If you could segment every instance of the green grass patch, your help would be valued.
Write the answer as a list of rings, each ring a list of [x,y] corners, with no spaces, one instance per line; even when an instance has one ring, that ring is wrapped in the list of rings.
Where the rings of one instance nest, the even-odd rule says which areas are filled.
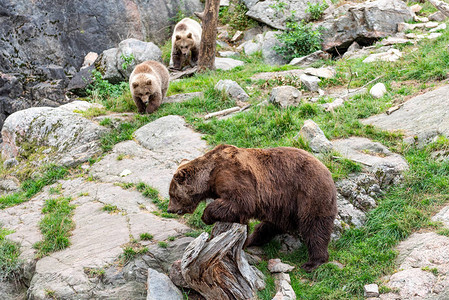
[[[43,240],[33,245],[34,248],[37,249],[37,256],[42,257],[54,252],[67,248],[70,244],[70,232],[75,226],[71,218],[72,217],[75,206],[70,204],[71,198],[60,197],[60,198],[46,200],[42,212],[44,216],[39,224],[40,229],[43,235]]]
[[[0,282],[4,280],[11,279],[17,279],[18,275],[17,274],[20,269],[21,263],[19,259],[20,251],[20,245],[5,238],[7,235],[13,233],[13,232],[4,228],[0,225]]]
[[[43,187],[54,183],[58,180],[63,178],[69,173],[67,168],[54,165],[48,165],[43,168],[41,175],[35,178],[31,178],[26,180],[21,184],[21,188],[19,192],[14,193],[2,196],[0,196],[0,209],[16,205],[29,200],[36,194],[41,191]]]
[[[114,213],[118,213],[120,211],[116,205],[106,204],[102,207],[102,210],[107,212],[111,214]]]
[[[168,247],[168,243],[163,241],[159,241],[161,242],[158,242],[158,246],[162,248],[167,248]]]
[[[153,239],[153,235],[148,233],[142,233],[141,235],[140,233],[140,238],[141,240],[145,240],[148,241]]]

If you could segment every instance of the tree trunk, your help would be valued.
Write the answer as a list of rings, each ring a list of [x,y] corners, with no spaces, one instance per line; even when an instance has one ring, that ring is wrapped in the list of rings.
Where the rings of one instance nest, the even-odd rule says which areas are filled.
[[[428,0],[428,2],[429,2],[439,10],[446,16],[449,17],[449,4],[446,3],[442,1],[436,0]]]
[[[187,247],[183,256],[181,264],[181,269],[182,275],[190,287],[197,291],[208,300],[216,300],[255,299],[257,290],[263,289],[265,285],[262,273],[254,267],[249,265],[242,249],[247,237],[247,226],[235,223],[225,223],[217,222],[212,231],[211,237],[206,233],[202,234]]]
[[[217,35],[218,15],[219,10],[220,0],[206,0],[205,7],[204,11],[200,13],[194,13],[202,20],[202,32],[198,63],[198,71],[202,72],[209,69],[215,69],[215,61],[216,39]]]

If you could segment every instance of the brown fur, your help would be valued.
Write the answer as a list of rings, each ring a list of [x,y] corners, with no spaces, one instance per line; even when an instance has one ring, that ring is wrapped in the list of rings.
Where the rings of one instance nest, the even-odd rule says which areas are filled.
[[[202,30],[200,24],[194,20],[189,18],[184,18],[175,26],[172,38],[172,47],[171,60],[170,65],[172,65],[174,69],[178,69],[179,70],[188,65],[193,66],[197,64],[199,52]]]
[[[129,83],[134,102],[138,108],[139,113],[152,113],[161,105],[162,101],[166,94],[169,82],[169,73],[166,67],[157,61],[146,61],[136,66],[130,76]]]
[[[180,166],[174,175],[170,185],[170,194],[169,211],[181,214],[192,213],[200,202],[208,197],[215,200],[205,208],[202,218],[207,225],[218,221],[225,222],[235,222],[246,224],[253,218],[262,221],[246,242],[246,246],[261,245],[267,242],[277,234],[286,232],[300,234],[308,247],[309,261],[302,266],[305,270],[310,271],[328,261],[328,245],[333,227],[333,222],[337,213],[336,190],[331,174],[321,162],[305,151],[299,149],[283,147],[268,149],[248,149],[225,145],[220,145],[202,156]]]

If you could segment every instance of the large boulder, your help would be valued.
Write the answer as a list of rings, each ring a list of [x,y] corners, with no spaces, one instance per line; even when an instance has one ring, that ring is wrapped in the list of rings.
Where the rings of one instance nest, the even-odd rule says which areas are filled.
[[[282,1],[283,5],[278,4],[281,2],[274,0],[268,0],[266,1],[257,1],[255,4],[254,1],[245,1],[245,3],[249,9],[246,15],[258,21],[266,24],[274,28],[284,30],[286,29],[285,23],[287,19],[291,17],[294,12],[294,21],[308,20],[311,16],[306,11],[308,7],[308,3],[313,4],[322,4],[323,0],[290,0]]]
[[[66,68],[73,67],[79,69],[86,54],[91,51],[99,53],[114,46],[126,37],[132,37],[142,40],[148,40],[159,44],[171,35],[167,28],[173,24],[173,19],[180,10],[190,16],[195,11],[202,11],[202,5],[200,0],[164,0],[142,1],[113,0],[109,1],[76,0],[72,1],[60,1],[0,0],[1,16],[0,37],[0,71],[19,70],[23,64],[28,68],[43,65],[55,64]]]
[[[370,124],[385,130],[397,131],[398,130],[403,132],[405,136],[409,141],[414,142],[414,137],[421,137],[433,132],[449,136],[449,112],[447,108],[449,105],[449,99],[447,96],[449,93],[449,85],[447,85],[415,97],[409,100],[396,111],[390,114],[380,114],[361,121],[365,124]]]
[[[2,131],[3,140],[2,149],[2,157],[6,159],[11,158],[15,158],[33,160],[40,163],[53,163],[70,166],[73,166],[86,161],[90,158],[102,152],[100,145],[100,137],[107,132],[107,129],[74,113],[59,108],[39,107],[19,111],[9,116],[5,122]]]
[[[397,26],[399,23],[408,21],[413,18],[413,14],[404,1],[398,0],[378,0],[374,1],[369,1],[353,5],[347,4],[333,10],[331,15],[328,15],[324,21],[316,25],[324,27],[322,48],[326,51],[335,51],[336,48],[342,54],[355,40],[361,45],[367,45],[378,39],[392,35],[398,31]]]

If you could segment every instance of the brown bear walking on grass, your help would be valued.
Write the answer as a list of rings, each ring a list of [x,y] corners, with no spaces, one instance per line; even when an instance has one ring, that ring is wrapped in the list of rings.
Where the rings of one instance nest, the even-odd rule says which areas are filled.
[[[215,199],[205,208],[202,219],[206,224],[212,224],[218,221],[246,224],[253,218],[261,221],[246,242],[246,246],[261,245],[268,242],[276,235],[282,233],[300,234],[308,247],[309,259],[302,267],[309,272],[328,260],[328,247],[335,217],[337,213],[336,189],[330,172],[320,161],[304,150],[284,147],[268,149],[248,149],[227,145],[220,145],[200,157],[181,165],[173,176],[169,189],[170,199],[168,211],[179,214],[192,213],[201,201],[210,198]]]
[[[162,101],[166,94],[169,83],[169,73],[166,67],[157,61],[146,61],[136,66],[130,76],[129,82],[131,94],[140,114],[141,113],[152,113],[161,105]]]

